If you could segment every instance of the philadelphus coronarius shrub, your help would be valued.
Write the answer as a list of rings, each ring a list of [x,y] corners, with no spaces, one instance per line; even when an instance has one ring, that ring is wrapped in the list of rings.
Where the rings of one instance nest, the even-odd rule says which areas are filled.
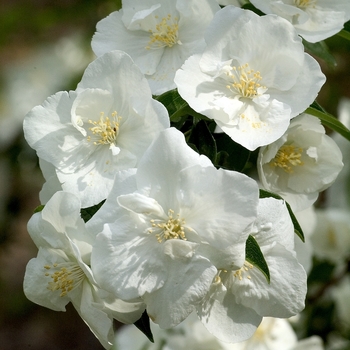
[[[40,194],[41,205],[28,223],[28,231],[38,249],[38,256],[28,263],[24,280],[24,292],[32,302],[62,312],[70,301],[106,350],[114,344],[113,319],[125,323],[135,323],[151,339],[150,319],[162,329],[170,329],[179,325],[191,315],[214,344],[244,342],[252,337],[265,317],[288,318],[301,312],[305,305],[307,274],[297,257],[295,240],[304,240],[303,232],[293,212],[311,207],[318,194],[334,182],[343,165],[340,149],[326,134],[320,120],[349,139],[350,131],[313,101],[326,80],[317,61],[305,52],[302,40],[291,23],[276,14],[260,16],[252,11],[233,6],[220,7],[215,0],[123,0],[121,9],[98,22],[91,46],[98,57],[88,66],[74,91],[56,93],[27,114],[24,121],[25,139],[36,152],[46,182]],[[257,165],[248,159],[255,149],[258,155]],[[252,173],[259,173],[259,183],[253,178]],[[296,5],[298,9],[306,7],[305,1]],[[304,10],[312,16],[316,9]]]

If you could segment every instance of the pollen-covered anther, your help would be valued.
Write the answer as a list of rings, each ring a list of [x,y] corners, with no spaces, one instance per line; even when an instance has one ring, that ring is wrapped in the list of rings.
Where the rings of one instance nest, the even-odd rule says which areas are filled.
[[[282,168],[285,172],[289,173],[293,173],[294,169],[293,168],[297,166],[300,166],[304,164],[301,159],[302,154],[303,150],[301,147],[297,147],[293,145],[283,145],[278,151],[275,157],[271,160],[270,165],[274,167],[278,167]]]
[[[220,284],[221,283],[221,279],[219,275],[216,275],[214,278],[213,284],[216,285]]]
[[[52,273],[46,272],[45,276],[52,278],[48,283],[48,289],[52,291],[56,291],[61,290],[60,297],[66,296],[68,292],[79,286],[85,277],[85,274],[78,264],[69,262],[66,263],[54,264],[51,266],[46,264],[44,267],[47,271],[52,270]]]
[[[302,8],[314,7],[317,1],[318,0],[294,0],[294,3],[297,7]]]
[[[92,132],[92,135],[89,135],[87,138],[88,141],[93,141],[94,145],[98,145],[111,144],[116,142],[117,137],[119,133],[119,128],[120,120],[123,118],[119,116],[115,110],[111,115],[111,118],[105,117],[104,112],[100,112],[100,117],[98,121],[89,120],[88,122],[93,125],[93,126],[88,129]]]
[[[150,34],[150,40],[145,48],[149,50],[150,49],[156,49],[164,47],[171,47],[177,44],[181,45],[182,44],[178,37],[178,17],[171,18],[173,17],[169,14],[165,17],[163,17],[161,21],[155,26],[155,30],[149,30]],[[155,18],[158,19],[157,15]]]
[[[238,278],[240,281],[245,277],[250,280],[251,278],[252,277],[248,274],[249,270],[253,269],[254,266],[250,263],[246,261],[245,261],[243,265],[240,269],[233,272],[233,276]]]
[[[187,240],[185,233],[184,224],[185,226],[185,220],[180,218],[179,213],[174,218],[174,211],[170,209],[168,212],[168,221],[163,221],[159,219],[154,219],[150,220],[153,228],[147,231],[151,233],[156,233],[156,237],[159,244],[165,240],[172,239],[178,239]]]
[[[231,67],[230,71],[226,73],[231,83],[226,86],[227,88],[237,96],[247,98],[253,98],[259,95],[259,88],[266,90],[266,86],[263,86],[259,83],[262,79],[261,75],[259,71],[255,71],[249,67],[248,63],[237,68],[236,66]]]

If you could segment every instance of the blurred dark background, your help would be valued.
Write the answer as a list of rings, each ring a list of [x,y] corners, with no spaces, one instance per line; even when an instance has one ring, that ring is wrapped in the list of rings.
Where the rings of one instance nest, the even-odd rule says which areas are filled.
[[[38,194],[44,182],[37,163],[35,152],[28,147],[24,139],[21,125],[25,114],[34,106],[41,103],[50,95],[61,90],[75,89],[87,64],[95,58],[89,45],[97,22],[111,12],[120,8],[118,1],[73,0],[7,0],[0,0],[0,7],[0,350],[30,349],[35,350],[103,349],[85,324],[69,304],[65,313],[52,311],[32,303],[24,296],[22,286],[26,263],[38,253],[27,232],[26,225],[39,201]]]

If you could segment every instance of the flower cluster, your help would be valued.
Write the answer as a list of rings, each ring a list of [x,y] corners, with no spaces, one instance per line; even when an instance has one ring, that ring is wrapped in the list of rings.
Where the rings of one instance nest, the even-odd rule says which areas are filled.
[[[87,68],[75,91],[59,92],[28,113],[24,121],[24,134],[29,145],[36,150],[46,182],[40,195],[42,205],[29,221],[28,231],[39,250],[38,255],[28,263],[24,281],[24,292],[31,301],[62,312],[70,301],[104,347],[109,349],[114,341],[113,318],[126,324],[149,318],[163,329],[175,327],[195,313],[206,329],[222,342],[236,343],[249,340],[265,317],[288,318],[302,311],[307,290],[305,269],[298,260],[295,245],[295,230],[302,239],[303,233],[291,210],[299,211],[311,206],[320,192],[332,185],[343,166],[341,153],[316,117],[303,113],[315,99],[326,78],[316,60],[304,52],[302,41],[292,24],[277,15],[261,16],[234,6],[220,8],[216,0],[171,0],[155,1],[123,0],[123,7],[98,23],[91,45],[98,57]],[[250,152],[259,148],[257,167],[260,183],[243,171]]]

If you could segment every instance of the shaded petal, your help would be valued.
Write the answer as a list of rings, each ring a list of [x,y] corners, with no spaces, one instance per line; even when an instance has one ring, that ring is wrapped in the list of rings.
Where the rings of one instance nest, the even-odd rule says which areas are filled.
[[[244,260],[245,243],[248,235],[243,233],[246,229],[256,219],[259,192],[257,183],[250,178],[240,173],[211,167],[192,166],[181,171],[178,178],[179,186],[177,195],[181,210],[181,217],[185,218],[187,227],[194,230],[199,236],[202,242],[208,243],[215,248],[223,250],[230,248],[230,257],[232,265],[241,265]]]
[[[286,248],[291,251],[294,249],[294,227],[289,214],[288,210],[284,201],[271,198],[266,198],[262,199],[259,199],[258,211],[258,215],[251,233],[257,241],[260,247],[266,247],[277,242],[281,244]]]
[[[298,262],[294,253],[289,251],[278,243],[267,250],[261,248],[269,268],[271,281],[269,285],[264,275],[255,267],[246,272],[243,272],[242,278],[235,278],[234,283],[230,292],[235,296],[237,303],[241,303],[247,307],[254,309],[259,315],[284,318],[293,316],[303,310],[307,287],[306,281],[307,277],[304,269]]]
[[[65,261],[60,255],[56,254],[54,250],[49,250],[39,247],[37,258],[33,258],[28,262],[24,278],[24,284],[23,286],[26,297],[33,302],[40,305],[56,311],[65,311],[65,306],[70,302],[70,298],[67,296],[61,297],[60,292],[56,291],[54,292],[48,289],[48,283],[52,279],[48,276],[44,276],[47,271],[44,267],[46,265],[51,265]]]
[[[166,255],[164,262],[167,266],[167,273],[168,277],[163,287],[152,293],[146,293],[143,298],[147,305],[147,312],[153,322],[158,323],[161,328],[168,328],[173,327],[180,323],[191,313],[195,310],[195,306],[204,298],[217,271],[210,261],[205,258],[195,255],[193,251],[195,244],[179,240],[168,240],[164,245],[164,252]]]
[[[139,227],[129,216],[123,216],[114,223],[105,225],[103,231],[98,235],[93,249],[91,258],[92,268],[97,281],[102,287],[113,294],[117,297],[124,300],[131,300],[143,296],[146,292],[150,293],[162,287],[167,278],[167,270],[163,260],[162,245],[159,244],[155,236],[148,236],[147,228],[146,224],[139,223]]]
[[[139,164],[136,176],[138,189],[146,191],[149,196],[157,200],[164,210],[172,209],[176,211],[177,208],[173,207],[177,202],[174,184],[178,182],[178,175],[179,171],[189,166],[196,164],[200,164],[204,166],[213,166],[208,157],[201,156],[189,147],[186,142],[183,133],[174,128],[169,128],[159,133],[159,136],[145,153]]]
[[[150,40],[150,33],[143,30],[128,30],[122,21],[123,11],[120,11],[111,13],[110,15],[98,22],[96,26],[97,30],[92,39],[92,49],[97,56],[101,56],[106,53],[115,50],[119,50],[124,51],[132,57],[136,64],[141,70],[143,74],[152,74],[155,72],[163,53],[163,49],[155,50],[147,50],[146,47]]]
[[[238,342],[243,341],[251,337],[261,322],[262,318],[252,309],[236,303],[234,296],[229,292],[226,291],[225,287],[221,284],[217,285],[212,285],[210,291],[202,305],[197,307],[197,312],[200,319],[206,328],[216,337],[225,342]]]
[[[136,171],[136,168],[120,171],[116,173],[113,186],[105,202],[102,206],[93,216],[86,224],[87,229],[92,232],[96,235],[102,231],[105,223],[110,223],[114,222],[118,218],[126,214],[125,209],[118,205],[117,199],[120,195],[132,193],[137,190],[136,183],[136,179],[135,175]]]
[[[102,301],[97,298],[94,290],[92,285],[88,282],[84,280],[82,287],[82,292],[80,300],[72,300],[73,305],[81,317],[84,321],[89,327],[92,332],[98,339],[105,348],[110,348],[114,340],[113,320],[112,315],[108,314],[106,309]]]

